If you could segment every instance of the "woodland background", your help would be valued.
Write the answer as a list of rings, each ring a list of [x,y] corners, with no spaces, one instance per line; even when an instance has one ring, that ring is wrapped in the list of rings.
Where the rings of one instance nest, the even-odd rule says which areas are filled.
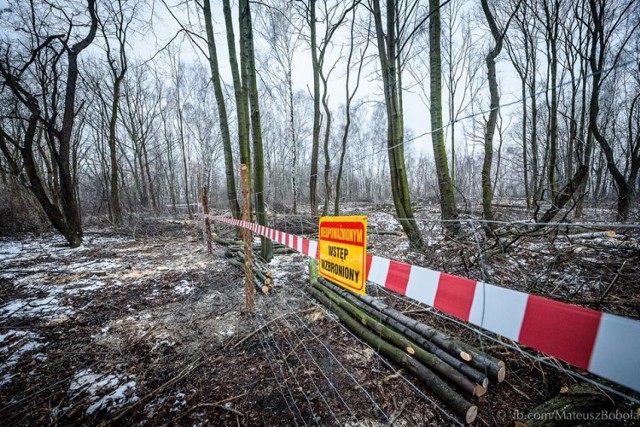
[[[312,214],[340,214],[340,202],[361,201],[380,203],[393,201],[399,221],[416,249],[425,245],[413,219],[412,204],[439,203],[443,219],[456,220],[461,212],[478,212],[484,220],[494,220],[493,205],[513,199],[524,207],[524,217],[548,221],[564,208],[564,219],[583,218],[585,206],[614,208],[618,221],[635,220],[640,179],[640,3],[631,0],[431,1],[265,1],[106,1],[8,0],[0,10],[0,227],[7,229],[38,229],[51,222],[74,247],[82,241],[82,221],[88,218],[106,220],[117,226],[139,215],[193,213],[203,186],[209,190],[211,204],[238,214],[239,164],[250,165],[255,218],[265,224],[271,211]],[[416,134],[406,116],[432,124],[426,133]],[[456,234],[455,221],[444,228]]]

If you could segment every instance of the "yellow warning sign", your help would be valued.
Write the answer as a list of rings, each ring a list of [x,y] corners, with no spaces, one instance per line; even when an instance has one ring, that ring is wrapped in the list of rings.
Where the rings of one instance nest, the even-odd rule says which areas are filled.
[[[365,294],[366,272],[367,216],[344,216],[342,217],[321,217],[319,221],[319,274],[349,290],[361,294]]]

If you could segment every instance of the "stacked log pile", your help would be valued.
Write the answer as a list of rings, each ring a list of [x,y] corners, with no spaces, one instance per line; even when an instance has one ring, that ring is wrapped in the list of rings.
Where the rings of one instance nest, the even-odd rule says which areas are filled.
[[[498,383],[504,381],[506,370],[504,362],[485,354],[476,348],[453,338],[425,324],[419,322],[389,307],[379,300],[366,295],[357,295],[344,289],[325,279],[311,274],[311,285],[307,290],[313,297],[336,314],[343,323],[354,333],[390,360],[398,364],[416,376],[463,419],[468,423],[474,422],[477,415],[477,406],[468,400],[483,396],[491,382]]]
[[[273,290],[273,275],[271,271],[265,263],[259,259],[259,257],[254,256],[252,260],[253,281],[256,291],[266,295]],[[225,256],[230,264],[244,271],[245,256],[243,246],[241,241],[227,240],[215,238],[215,242],[227,247],[225,251]]]
[[[238,240],[224,239],[216,236],[214,239],[215,242],[221,245],[226,246],[233,249],[242,249],[243,245],[243,242]],[[274,243],[273,246],[273,255],[282,255],[287,254],[296,253],[296,251],[282,244]],[[252,247],[255,251],[259,251],[260,247],[258,244],[254,244]]]

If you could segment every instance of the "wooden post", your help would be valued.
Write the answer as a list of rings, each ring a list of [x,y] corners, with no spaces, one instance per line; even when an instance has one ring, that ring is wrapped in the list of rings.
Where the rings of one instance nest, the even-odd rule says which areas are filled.
[[[201,199],[204,218],[204,228],[205,236],[207,243],[208,254],[211,255],[212,253],[212,242],[211,225],[211,221],[209,215],[208,199],[207,190],[207,186],[203,187]]]
[[[252,237],[250,230],[246,228],[242,228],[242,234],[244,245],[245,289],[246,312],[252,312],[254,308],[254,301],[253,270]],[[248,172],[246,164],[241,164],[241,171],[242,197],[243,200],[242,211],[242,220],[249,222],[250,220],[250,204],[249,185]]]

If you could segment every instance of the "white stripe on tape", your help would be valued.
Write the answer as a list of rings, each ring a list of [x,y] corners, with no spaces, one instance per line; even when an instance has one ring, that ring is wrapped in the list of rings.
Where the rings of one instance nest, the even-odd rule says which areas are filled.
[[[601,318],[598,332],[590,360],[589,371],[607,378],[612,379],[623,385],[640,391],[640,373],[638,357],[640,353],[640,341],[638,337],[639,321],[604,313]]]
[[[390,261],[389,259],[384,258],[376,256],[372,256],[371,266],[367,280],[371,281],[380,285],[384,287],[388,273]]]
[[[422,267],[412,266],[411,268],[406,290],[406,295],[418,301],[433,307],[438,286],[440,274],[439,272],[427,269]]]
[[[469,322],[513,340],[518,341],[527,305],[528,294],[480,282],[476,285],[473,302],[469,318]]]

